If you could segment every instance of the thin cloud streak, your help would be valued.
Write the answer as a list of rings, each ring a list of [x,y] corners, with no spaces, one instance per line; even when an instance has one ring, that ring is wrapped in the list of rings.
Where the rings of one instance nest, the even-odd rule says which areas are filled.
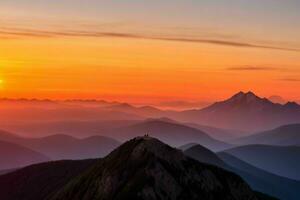
[[[278,47],[265,45],[255,44],[225,40],[198,39],[191,38],[175,37],[160,37],[144,35],[133,34],[129,33],[109,32],[85,31],[46,31],[42,30],[24,29],[11,29],[2,27],[0,30],[0,35],[7,37],[9,36],[30,37],[65,37],[63,36],[70,37],[116,37],[121,38],[144,39],[161,40],[165,41],[184,42],[213,44],[216,45],[236,47],[247,48],[254,48],[265,49],[276,50],[287,51],[300,52],[300,49],[295,48],[283,47]]]
[[[239,42],[230,41],[218,40],[196,39],[178,38],[152,38],[155,39],[168,40],[173,41],[188,42],[203,43],[219,45],[228,46],[238,47],[251,48],[256,48],[267,49],[276,50],[291,51],[300,52],[300,49],[290,48],[284,48],[271,46],[267,46],[254,44]]]
[[[263,67],[247,66],[242,66],[240,67],[232,67],[226,68],[226,70],[235,71],[269,71],[280,70],[277,68],[267,67]]]
[[[294,78],[284,78],[279,80],[282,80],[280,81],[294,82],[300,82],[300,79]]]

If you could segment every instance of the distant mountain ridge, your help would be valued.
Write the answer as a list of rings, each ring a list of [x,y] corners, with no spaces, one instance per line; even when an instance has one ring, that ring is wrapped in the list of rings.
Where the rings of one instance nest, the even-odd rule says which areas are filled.
[[[299,191],[300,185],[300,181],[298,181],[283,177],[255,167],[250,164],[239,159],[227,153],[222,152],[217,154],[225,163],[231,167],[233,167],[233,171],[245,179],[249,185],[254,189],[276,197],[282,200],[298,200],[300,197]]]
[[[194,128],[206,133],[215,139],[223,141],[229,141],[236,138],[240,137],[241,131],[233,130],[229,130],[217,128],[209,126],[205,126],[193,123],[187,123],[181,122],[167,118],[148,118],[144,120],[65,120],[41,122],[35,122],[19,124],[6,124],[1,127],[12,132],[15,132],[21,135],[28,135],[29,132],[31,137],[40,137],[57,134],[68,134],[73,136],[82,138],[85,137],[97,135],[108,136],[111,130],[130,126],[135,124],[142,123],[149,121],[160,121],[170,123],[183,125],[192,128]]]
[[[300,146],[300,123],[298,124],[292,124],[286,125],[270,130],[258,133],[245,137],[240,138],[233,141],[234,142],[240,144],[262,144],[277,145],[290,146],[297,145],[295,146]]]
[[[25,147],[12,143],[0,140],[0,170],[8,170],[16,168],[18,168],[37,163],[40,163],[45,162],[50,160],[50,158],[43,154]]]
[[[230,149],[225,150],[224,152],[234,156],[245,162],[246,162],[256,167],[280,176],[295,180],[300,180],[300,176],[299,172],[300,166],[300,146],[282,146],[260,145],[244,145],[246,146],[241,146]]]
[[[171,120],[165,120],[149,119],[151,120],[146,120],[138,123],[123,127],[112,130],[107,132],[112,137],[120,139],[121,141],[125,141],[131,138],[136,137],[142,134],[148,134],[153,137],[157,138],[164,142],[176,147],[184,144],[192,142],[196,142],[214,151],[218,151],[233,147],[233,145],[213,138],[204,132],[198,129],[187,126],[186,125],[170,121]]]
[[[263,130],[286,124],[295,123],[300,122],[300,105],[294,102],[289,102],[283,105],[279,104],[273,103],[266,98],[261,98],[257,96],[251,92],[243,93],[245,92],[239,92],[230,98],[224,101],[214,103],[210,106],[200,110],[191,110],[182,112],[176,117],[179,119],[223,128],[241,130],[252,131]]]
[[[33,99],[28,101],[27,99],[13,100],[5,99],[1,102],[12,102],[13,106],[9,109],[5,107],[0,108],[4,115],[0,117],[0,122],[12,122],[17,123],[20,121],[41,121],[78,120],[143,120],[149,118],[169,118],[185,124],[200,124],[205,128],[210,129],[218,138],[222,137],[221,132],[215,128],[233,130],[241,130],[240,133],[249,132],[255,132],[270,129],[287,124],[300,123],[300,105],[294,102],[288,102],[285,104],[274,103],[268,99],[259,97],[252,92],[239,92],[228,99],[223,101],[217,102],[205,108],[181,111],[169,110],[163,110],[150,106],[136,106],[126,103],[102,101],[103,100],[70,100],[62,101],[40,100]],[[29,106],[31,115],[29,119],[29,111],[22,108],[22,103]],[[22,109],[17,109],[19,106],[14,106],[14,102],[20,103]],[[215,127],[213,130],[209,127]],[[228,135],[230,138],[230,131]]]
[[[53,135],[45,137],[29,138],[31,137],[23,137],[5,132],[0,132],[0,140],[7,141],[12,143],[17,144],[41,153],[45,155],[53,160],[70,159],[80,159],[97,158],[105,156],[121,144],[118,141],[108,137],[100,136],[93,136],[81,139],[76,138],[68,135],[58,134],[60,135]]]

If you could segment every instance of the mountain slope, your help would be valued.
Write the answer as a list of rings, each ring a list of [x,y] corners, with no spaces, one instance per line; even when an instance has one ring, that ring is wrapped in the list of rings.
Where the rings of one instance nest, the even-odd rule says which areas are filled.
[[[230,149],[223,151],[238,158],[241,160],[246,162],[254,166],[277,175],[285,177],[296,180],[300,180],[300,176],[299,172],[300,166],[300,147],[292,146],[283,147],[281,146],[256,145],[255,145],[246,145],[248,146],[243,146]]]
[[[239,177],[234,174],[212,166],[200,163],[187,157],[181,152],[166,145],[155,139],[147,137],[139,137],[127,142],[103,159],[101,163],[95,164],[93,168],[72,181],[59,192],[50,199],[54,200],[67,199],[77,200],[78,199],[116,199],[183,199],[213,199],[257,199],[254,192]]]
[[[224,141],[229,141],[241,136],[242,135],[246,134],[244,131],[232,130],[217,128],[216,127],[200,125],[195,123],[186,123],[187,126],[201,130],[205,132],[212,137],[219,140]]]
[[[175,117],[178,119],[212,126],[230,129],[250,131],[257,131],[264,130],[283,125],[288,124],[300,122],[300,107],[297,103],[290,102],[284,105],[272,103],[272,102],[265,98],[261,98],[257,96],[251,92],[245,93],[241,91],[230,98],[224,101],[218,102],[210,106],[200,110],[191,110],[182,112]]]
[[[0,199],[7,200],[40,200],[44,199],[48,196],[58,191],[62,187],[69,181],[76,176],[86,170],[90,167],[97,162],[101,162],[98,160],[83,160],[79,161],[60,161],[50,162],[29,166],[11,173],[0,176]]]
[[[221,158],[227,165],[231,167],[232,171],[243,177],[250,186],[254,189],[279,198],[283,200],[298,200],[300,197],[299,190],[300,186],[300,182],[276,175],[260,169],[249,164],[227,153],[222,152],[217,154],[219,158]]]
[[[213,152],[206,148],[200,145],[196,145],[194,146],[193,146],[184,151],[184,154],[192,158],[201,162],[211,164],[225,169],[227,167],[225,163]]]
[[[12,141],[19,138],[21,137],[17,135],[10,132],[4,130],[0,130],[0,140],[7,141]]]
[[[216,154],[205,148],[199,145],[196,145],[184,151],[185,154],[201,162],[211,164],[233,172],[241,176],[251,187],[253,189],[278,198],[284,200],[298,200],[300,197],[299,190],[300,186],[300,182],[286,178],[278,176],[257,168],[238,159],[226,153],[220,153]]]
[[[47,156],[53,160],[70,159],[79,159],[96,158],[105,156],[109,153],[115,148],[121,144],[119,142],[111,138],[100,136],[95,136],[81,139],[75,138],[71,136],[65,135],[54,135],[45,137],[37,138],[27,138],[14,135],[10,135],[8,134],[0,134],[0,140],[4,140],[10,142],[15,143],[39,152]]]
[[[148,106],[136,107],[127,103],[123,103],[108,107],[107,108],[107,109],[115,111],[127,113],[132,114],[139,116],[150,117],[158,117],[162,115],[163,111],[154,107],[150,106]]]
[[[131,138],[139,136],[139,135],[148,134],[161,140],[173,146],[179,146],[191,142],[198,143],[206,147],[215,151],[218,151],[232,147],[233,145],[228,144],[212,138],[205,133],[200,130],[193,128],[180,124],[159,120],[148,120],[130,126],[119,128],[108,133],[112,136],[121,140],[125,141]]]
[[[16,169],[9,169],[5,170],[1,170],[0,172],[0,175],[8,174],[8,173],[18,170]]]
[[[245,137],[235,140],[236,143],[243,144],[258,144],[279,145],[287,145],[285,146],[291,145],[295,145],[300,146],[300,124],[289,124],[291,125],[286,125],[267,131],[262,132],[249,136]]]
[[[22,167],[32,164],[37,163],[48,161],[49,159],[48,157],[42,154],[22,146],[8,142],[4,141],[0,141],[0,170],[4,170]]]

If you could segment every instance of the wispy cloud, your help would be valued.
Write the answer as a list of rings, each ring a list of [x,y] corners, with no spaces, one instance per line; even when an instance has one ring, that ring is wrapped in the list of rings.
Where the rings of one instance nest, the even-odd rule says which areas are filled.
[[[218,40],[197,39],[180,38],[154,38],[157,39],[167,40],[174,41],[188,42],[201,43],[205,43],[218,45],[229,46],[237,47],[250,48],[256,48],[267,49],[278,50],[291,51],[300,52],[300,49],[280,47],[271,46],[254,44],[241,42],[232,41]]]
[[[269,71],[280,70],[277,68],[271,67],[267,67],[251,66],[240,66],[238,67],[232,67],[226,68],[227,70],[236,71]]]
[[[67,30],[59,31],[49,31],[33,29],[5,28],[1,27],[0,30],[0,36],[4,36],[7,37],[11,36],[18,37],[117,37],[122,38],[143,39],[147,39],[169,41],[181,42],[202,43],[218,45],[245,48],[255,48],[275,50],[289,51],[300,52],[300,49],[295,48],[283,47],[269,46],[267,45],[250,43],[237,41],[210,39],[200,38],[196,38],[163,36],[159,36],[143,34],[138,34],[119,32],[112,32],[90,31]],[[261,68],[254,68],[256,67],[249,68],[248,66],[248,70],[258,70]]]
[[[300,78],[283,78],[279,80],[283,81],[294,82],[300,82]]]
[[[74,37],[118,37],[133,38],[137,38],[142,37],[137,35],[127,33],[107,32],[86,31],[72,31],[74,30],[66,31],[49,31],[45,30],[25,29],[6,29],[0,28],[0,35],[5,35],[6,37],[10,36],[31,37],[61,37],[65,36]]]

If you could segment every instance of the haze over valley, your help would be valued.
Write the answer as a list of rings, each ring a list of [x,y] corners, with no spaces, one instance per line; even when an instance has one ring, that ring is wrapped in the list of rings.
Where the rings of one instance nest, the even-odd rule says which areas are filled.
[[[175,0],[153,1],[127,0],[71,0],[0,0],[0,200],[233,200],[300,200],[300,57],[300,0],[200,0]]]

